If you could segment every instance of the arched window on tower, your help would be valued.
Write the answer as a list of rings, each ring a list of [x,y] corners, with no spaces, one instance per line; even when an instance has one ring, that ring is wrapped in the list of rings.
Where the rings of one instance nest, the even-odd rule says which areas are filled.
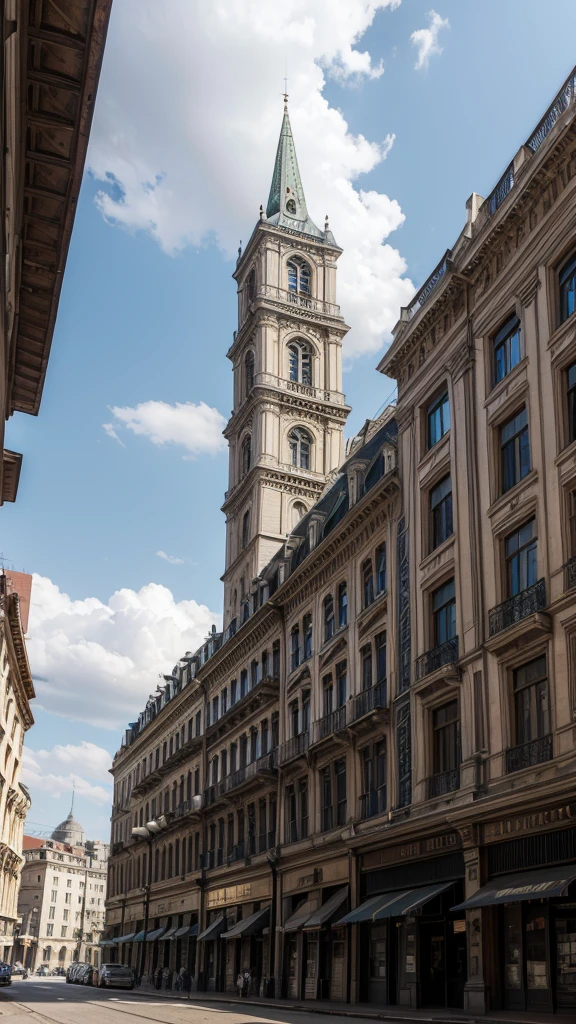
[[[312,384],[312,352],[310,347],[307,342],[297,339],[288,345],[289,361],[289,380],[311,386]]]
[[[242,548],[245,548],[248,544],[249,540],[250,528],[250,512],[248,509],[244,514],[242,522]]]
[[[242,476],[246,475],[250,469],[252,457],[251,444],[251,436],[247,434],[242,443]]]
[[[310,457],[312,444],[312,440],[309,434],[301,428],[296,428],[289,433],[289,442],[291,453],[291,461],[293,466],[303,469],[310,469]]]
[[[292,528],[295,528],[299,522],[307,512],[307,508],[303,502],[295,502],[292,507]]]
[[[294,256],[287,262],[288,282],[288,291],[294,293],[309,296],[311,291],[311,273],[309,265],[300,257]]]
[[[244,397],[248,397],[252,390],[254,383],[254,352],[250,349],[246,354],[244,364],[244,386],[245,384],[244,393]]]

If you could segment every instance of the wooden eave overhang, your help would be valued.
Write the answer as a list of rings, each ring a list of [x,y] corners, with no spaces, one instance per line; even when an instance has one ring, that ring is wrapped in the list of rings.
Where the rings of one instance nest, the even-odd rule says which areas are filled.
[[[7,502],[15,502],[17,493],[22,463],[22,455],[4,448],[2,456],[2,472],[0,475],[2,489],[0,497],[0,506]]]
[[[17,26],[21,36],[21,122],[20,126],[22,182],[19,224],[14,233],[20,237],[14,334],[8,370],[7,417],[16,411],[36,415],[39,409],[53,334],[63,276],[83,173],[112,0],[37,0],[21,7],[24,24]]]

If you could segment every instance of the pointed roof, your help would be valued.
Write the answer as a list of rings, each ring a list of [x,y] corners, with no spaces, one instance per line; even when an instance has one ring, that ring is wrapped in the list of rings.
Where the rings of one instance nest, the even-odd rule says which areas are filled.
[[[284,113],[272,180],[266,211],[266,220],[270,223],[310,235],[316,238],[325,240],[326,235],[312,221],[308,213],[296,155],[295,146],[287,106],[287,98],[285,96]]]

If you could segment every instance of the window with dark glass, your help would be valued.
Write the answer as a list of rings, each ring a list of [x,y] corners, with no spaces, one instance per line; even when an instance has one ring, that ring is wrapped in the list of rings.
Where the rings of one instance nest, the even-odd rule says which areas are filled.
[[[246,353],[245,362],[245,398],[249,395],[252,390],[254,383],[254,352],[250,350]]]
[[[223,715],[227,712],[228,706],[228,697],[227,688],[224,688],[221,694],[221,714]]]
[[[273,712],[271,720],[271,749],[274,750],[278,747],[279,741],[279,712]]]
[[[303,341],[298,341],[288,345],[289,365],[289,379],[294,382],[303,384],[308,386],[312,386],[312,353],[308,344]]]
[[[236,702],[238,698],[237,691],[237,679],[232,679],[230,685],[230,705],[233,706]]]
[[[219,700],[218,696],[213,698],[212,705],[212,722],[214,723],[218,720],[219,714]]]
[[[312,655],[312,614],[306,614],[303,619],[303,630],[304,652],[304,660],[309,659]]]
[[[240,737],[239,744],[239,769],[246,767],[248,755],[248,737],[244,734]]]
[[[251,662],[250,669],[250,675],[251,689],[257,686],[259,681],[259,662],[255,659]]]
[[[507,320],[496,334],[493,341],[494,351],[494,378],[495,384],[504,378],[521,360],[521,323],[515,314]]]
[[[323,687],[322,691],[323,701],[323,715],[326,716],[332,713],[334,709],[334,704],[333,700],[334,696],[332,676],[328,675],[323,678]]]
[[[334,635],[335,629],[334,602],[332,595],[330,594],[325,597],[323,605],[324,611],[324,641],[327,642]]]
[[[259,735],[257,729],[253,728],[250,731],[250,762],[257,760],[258,756],[258,747]]]
[[[433,775],[442,774],[454,770],[459,766],[460,758],[459,717],[458,701],[454,700],[434,710],[432,716],[433,740]]]
[[[291,454],[291,461],[293,466],[308,470],[310,469],[310,455],[312,442],[309,434],[304,430],[300,428],[296,428],[289,433],[289,443]]]
[[[337,707],[340,708],[345,705],[347,697],[347,662],[344,661],[337,664],[335,672],[336,678],[336,687]]]
[[[308,690],[302,692],[302,715],[301,728],[302,732],[309,730],[311,722],[311,714],[310,691]]]
[[[376,550],[375,558],[376,572],[376,581],[377,593],[380,594],[386,590],[386,546],[383,542]]]
[[[293,257],[287,262],[288,280],[288,290],[292,292],[299,293],[306,295],[310,295],[311,277],[310,267],[304,260],[299,257]]]
[[[245,475],[249,470],[251,466],[251,438],[249,434],[244,439],[242,443],[242,474]]]
[[[221,767],[221,775],[224,779],[228,774],[228,752],[224,749],[221,753],[220,757]]]
[[[324,831],[330,830],[333,826],[332,788],[331,769],[329,765],[321,770],[320,774],[321,792],[321,830]]]
[[[343,759],[335,762],[334,769],[336,796],[336,825],[341,826],[346,825],[347,815],[347,801],[346,778],[346,761]]]
[[[537,579],[537,539],[535,533],[535,520],[532,519],[506,537],[505,544],[507,594],[511,598],[536,583]]]
[[[308,780],[305,778],[299,780],[298,787],[299,806],[300,826],[300,838],[304,839],[308,837],[309,825],[308,790]]]
[[[256,292],[256,275],[254,267],[250,272],[247,282],[247,291],[248,301],[252,302],[255,296]]]
[[[362,784],[363,788],[362,801],[362,817],[367,817],[380,813],[385,810],[387,805],[386,788],[386,745],[383,739],[368,746],[361,751],[362,769]]]
[[[280,641],[274,641],[272,649],[272,673],[274,679],[279,679],[280,675]]]
[[[299,727],[300,722],[299,717],[299,705],[298,700],[291,702],[290,709],[290,718],[292,729],[291,728],[292,737],[296,737],[299,733],[300,730]]]
[[[516,741],[517,745],[525,744],[548,735],[550,731],[550,712],[546,660],[545,655],[533,660],[514,671],[514,702]]]
[[[428,448],[433,447],[447,432],[450,428],[450,418],[449,399],[447,393],[444,393],[428,406],[427,417],[428,441]]]
[[[291,630],[291,666],[292,670],[296,669],[300,663],[300,632],[298,624]]]
[[[286,785],[285,796],[285,813],[286,829],[285,842],[294,842],[297,838],[297,818],[296,797],[295,788],[293,784]]]
[[[231,744],[230,751],[230,773],[233,774],[237,771],[238,765],[238,747],[236,742]]]
[[[372,604],[374,600],[374,582],[372,560],[368,559],[363,563],[362,568],[363,602],[363,607],[365,608]]]
[[[375,641],[376,679],[377,684],[383,682],[387,676],[386,656],[387,648],[387,636],[385,630],[375,636]]]
[[[431,541],[431,551],[453,534],[452,501],[451,476],[447,474],[430,492]]]
[[[530,472],[531,467],[527,409],[524,407],[501,427],[500,432],[502,490],[503,494],[520,481]]]
[[[264,719],[261,724],[261,751],[262,757],[269,752],[269,735],[268,720]]]
[[[250,526],[250,514],[249,510],[244,513],[242,524],[242,548],[245,548],[248,544],[249,540]]]
[[[367,644],[361,650],[361,663],[362,689],[365,690],[371,688],[372,684],[372,652],[371,645]]]
[[[576,362],[570,365],[566,371],[567,414],[568,420],[568,444],[576,440]]]
[[[348,605],[347,590],[347,584],[344,580],[338,587],[338,621],[339,629],[347,625],[347,609]]]
[[[201,735],[201,711],[198,711],[195,716],[195,734],[197,737]]]
[[[432,604],[434,631],[434,645],[439,646],[456,636],[455,588],[454,579],[451,579],[433,592],[432,597]]]
[[[242,669],[240,676],[240,698],[245,697],[248,691],[248,673],[247,669]]]
[[[560,321],[564,322],[568,317],[574,313],[576,306],[575,302],[576,298],[576,253],[561,267],[559,274]]]

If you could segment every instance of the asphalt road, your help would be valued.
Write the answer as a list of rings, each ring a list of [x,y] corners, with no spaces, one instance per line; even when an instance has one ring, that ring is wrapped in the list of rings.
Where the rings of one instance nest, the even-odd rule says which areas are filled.
[[[248,1006],[243,1011],[233,1005],[208,1002],[205,1006],[201,1001],[180,1002],[133,995],[129,990],[101,990],[97,988],[66,984],[62,978],[32,978],[27,980],[15,979],[10,987],[0,989],[0,1024],[44,1024],[140,1024],[145,1021],[161,1024],[320,1024],[324,1020],[334,1024],[350,1024],[350,1020],[341,1016],[320,1017],[316,1014],[280,1009]]]

